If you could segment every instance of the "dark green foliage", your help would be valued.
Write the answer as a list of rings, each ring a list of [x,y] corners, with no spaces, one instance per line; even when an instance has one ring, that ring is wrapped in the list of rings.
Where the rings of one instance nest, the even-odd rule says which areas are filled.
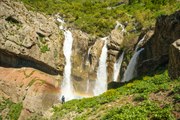
[[[180,84],[176,86],[175,86],[172,92],[175,93],[179,93],[180,95]]]
[[[171,106],[167,105],[165,107],[161,108],[156,103],[149,101],[145,101],[140,104],[141,105],[135,106],[129,104],[118,108],[111,109],[102,119],[103,120],[142,120],[146,119],[159,120],[175,120],[171,112],[172,108]]]
[[[174,97],[173,97],[175,102],[180,102],[180,94],[175,94]]]
[[[141,101],[149,99],[148,98],[147,94],[140,93],[142,94],[137,94],[134,99],[134,101]]]

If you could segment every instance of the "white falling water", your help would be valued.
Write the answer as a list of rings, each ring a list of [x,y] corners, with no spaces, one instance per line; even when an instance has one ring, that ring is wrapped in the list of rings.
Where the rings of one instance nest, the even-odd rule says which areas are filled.
[[[87,80],[86,89],[86,93],[90,92],[89,91],[89,79]]]
[[[118,81],[118,76],[120,72],[121,65],[123,60],[124,54],[124,52],[123,52],[116,62],[114,64],[114,70],[113,81],[116,82]]]
[[[65,101],[68,101],[75,98],[74,93],[74,91],[71,79],[71,60],[72,48],[73,40],[72,33],[68,30],[67,30],[62,26],[66,23],[63,20],[57,16],[58,17],[57,20],[57,21],[61,23],[61,26],[58,27],[62,30],[63,30],[65,38],[63,46],[63,53],[65,57],[65,62],[66,64],[64,69],[63,80],[61,87],[61,94],[60,99],[61,99],[63,95],[65,97]]]
[[[137,76],[136,67],[137,62],[138,58],[138,57],[142,50],[143,52],[144,48],[140,48],[142,49],[138,50],[139,47],[143,42],[145,38],[145,35],[138,43],[136,46],[135,51],[135,52],[129,63],[127,67],[127,69],[124,74],[124,76],[121,82],[127,82],[131,80],[132,79]]]
[[[141,44],[143,44],[144,40],[146,35],[144,35],[144,37],[140,40],[136,46],[135,51],[136,53],[138,49]]]
[[[71,78],[71,59],[72,47],[73,39],[72,34],[69,30],[65,30],[64,33],[65,38],[64,42],[63,51],[65,58],[66,64],[64,70],[63,80],[61,88],[61,96],[64,96],[66,101],[70,100],[74,98],[74,94]]]
[[[90,92],[89,91],[90,86],[89,82],[89,78],[88,78],[86,86],[86,93]],[[88,49],[88,55],[87,59],[88,63],[90,63],[89,59],[90,53],[92,46]]]
[[[93,91],[94,95],[96,96],[103,93],[103,92],[107,91],[107,72],[106,68],[107,66],[106,62],[107,56],[107,37],[106,37],[101,40],[104,40],[104,45],[102,49],[101,55],[99,60],[99,64],[97,74],[97,78],[95,83],[95,87]]]
[[[117,30],[119,26],[122,28],[122,32],[125,33],[126,31],[124,25],[123,25],[118,21],[116,21],[115,31],[116,30]]]
[[[57,21],[62,24],[59,26],[60,30],[63,30],[64,29],[63,25],[65,24],[64,20],[58,17],[57,20]]]
[[[90,52],[92,48],[92,45],[88,50],[88,55],[86,61],[87,66],[89,62],[90,64]]]
[[[127,69],[124,74],[123,80],[120,82],[127,82],[137,76],[136,70],[136,66],[138,57],[142,50],[143,52],[144,48],[141,48],[139,51],[135,52],[135,53],[131,59],[128,65]]]

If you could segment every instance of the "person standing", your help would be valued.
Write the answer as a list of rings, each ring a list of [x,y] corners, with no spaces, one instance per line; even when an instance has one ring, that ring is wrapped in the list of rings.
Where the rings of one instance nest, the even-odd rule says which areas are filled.
[[[62,104],[66,103],[65,102],[65,99],[64,94],[61,99]]]

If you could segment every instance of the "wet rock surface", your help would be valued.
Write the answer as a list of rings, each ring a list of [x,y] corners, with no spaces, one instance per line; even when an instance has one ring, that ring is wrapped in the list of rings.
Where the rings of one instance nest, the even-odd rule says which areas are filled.
[[[180,39],[176,40],[170,47],[169,54],[169,61],[168,68],[169,76],[173,79],[177,79],[180,75]]]

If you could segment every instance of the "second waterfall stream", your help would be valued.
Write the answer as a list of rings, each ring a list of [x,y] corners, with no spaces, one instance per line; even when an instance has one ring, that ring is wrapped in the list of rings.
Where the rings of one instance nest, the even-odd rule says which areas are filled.
[[[95,84],[95,86],[93,92],[95,96],[96,96],[105,92],[106,90],[107,92],[107,67],[106,69],[107,65],[106,63],[107,55],[107,41],[108,37],[102,38],[103,42],[104,40],[104,45],[102,49],[101,55],[99,59],[99,64],[97,74],[97,78]]]

